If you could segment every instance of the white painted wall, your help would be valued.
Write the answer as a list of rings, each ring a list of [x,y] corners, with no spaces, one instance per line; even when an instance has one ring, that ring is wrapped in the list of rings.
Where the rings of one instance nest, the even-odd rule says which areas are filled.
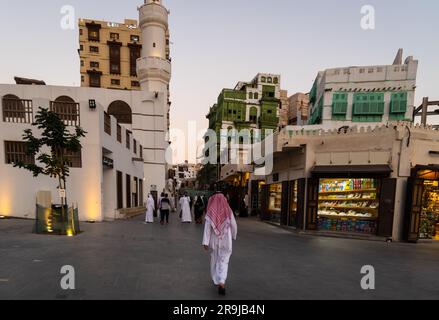
[[[104,110],[112,101],[120,99],[127,102],[133,101],[130,93],[103,89],[45,86],[0,85],[0,101],[5,94],[13,94],[22,99],[28,99],[33,101],[34,116],[40,106],[49,108],[50,102],[63,95],[67,95],[80,104],[80,125],[88,133],[82,141],[83,146],[82,155],[82,168],[72,168],[70,176],[67,182],[68,198],[69,204],[79,204],[80,220],[92,220],[101,221],[116,209],[115,200],[115,194],[116,180],[107,171],[108,181],[113,181],[113,185],[104,184],[103,176],[102,151],[103,147],[113,152],[115,163],[115,170],[120,170],[143,179],[143,166],[132,162],[132,158],[137,156],[130,151],[123,149],[122,144],[118,143],[116,137],[116,119],[112,119],[113,134],[111,137],[104,133]],[[13,217],[35,218],[35,197],[37,192],[41,190],[51,191],[54,203],[59,203],[56,180],[43,176],[34,179],[31,174],[22,169],[14,168],[10,165],[5,164],[4,141],[22,141],[23,130],[33,127],[28,124],[7,123],[0,120],[0,214]],[[90,110],[89,105],[89,99],[95,99],[97,103],[97,110]],[[125,128],[121,136],[125,139]]]

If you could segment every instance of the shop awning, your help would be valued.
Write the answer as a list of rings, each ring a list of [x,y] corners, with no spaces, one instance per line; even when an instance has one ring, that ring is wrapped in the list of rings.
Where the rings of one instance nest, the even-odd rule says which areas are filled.
[[[311,171],[312,175],[315,177],[325,178],[323,177],[332,178],[351,178],[384,177],[388,177],[393,171],[389,165],[354,165],[350,166],[346,165],[344,166],[315,166]]]

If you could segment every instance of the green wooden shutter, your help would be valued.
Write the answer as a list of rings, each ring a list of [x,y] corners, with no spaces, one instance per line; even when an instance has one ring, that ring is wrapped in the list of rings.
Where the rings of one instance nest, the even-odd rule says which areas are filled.
[[[395,121],[404,120],[407,109],[407,92],[399,92],[397,93],[393,93],[391,96],[390,110],[389,119]]]
[[[348,97],[346,93],[334,93],[333,95],[333,99],[332,110],[333,120],[346,120],[346,116],[348,103],[347,97]]]
[[[384,113],[384,93],[356,93],[354,96],[353,121],[364,122],[380,122]]]

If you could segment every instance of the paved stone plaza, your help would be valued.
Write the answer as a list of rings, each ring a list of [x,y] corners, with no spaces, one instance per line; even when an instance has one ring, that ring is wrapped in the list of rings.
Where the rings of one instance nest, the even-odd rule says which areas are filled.
[[[174,214],[171,224],[163,227],[158,224],[144,225],[141,218],[110,223],[81,224],[84,233],[74,238],[35,235],[31,233],[34,222],[23,220],[0,220],[0,299],[218,299],[218,295],[210,280],[209,271],[209,256],[201,249],[202,227],[194,225],[181,225]],[[240,219],[238,236],[230,268],[227,299],[439,299],[439,243],[405,244],[330,238],[296,234],[252,219]],[[363,265],[373,265],[376,270],[376,291],[362,291],[360,285],[361,276],[360,270]],[[63,265],[73,265],[76,272],[76,291],[63,291],[60,286],[61,275],[60,270]]]

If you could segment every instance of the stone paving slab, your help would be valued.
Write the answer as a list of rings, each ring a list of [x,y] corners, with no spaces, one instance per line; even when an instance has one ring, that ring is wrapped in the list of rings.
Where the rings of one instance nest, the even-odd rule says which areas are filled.
[[[0,220],[0,299],[133,299],[137,300],[178,299],[220,299],[210,280],[209,271],[209,256],[201,249],[202,227],[194,224],[184,226],[178,222],[177,215],[173,214],[170,226],[144,225],[141,218],[107,223],[81,224],[82,234],[74,238],[36,235],[31,233],[34,222],[25,220]],[[227,299],[251,299],[264,300],[287,299],[439,299],[439,243],[406,244],[319,237],[296,234],[252,219],[238,219],[239,232],[230,267]],[[376,270],[376,291],[363,291],[360,286],[361,275],[360,270],[363,265],[373,265]],[[76,272],[76,291],[63,291],[60,286],[61,275],[60,270],[63,265],[73,265]]]

